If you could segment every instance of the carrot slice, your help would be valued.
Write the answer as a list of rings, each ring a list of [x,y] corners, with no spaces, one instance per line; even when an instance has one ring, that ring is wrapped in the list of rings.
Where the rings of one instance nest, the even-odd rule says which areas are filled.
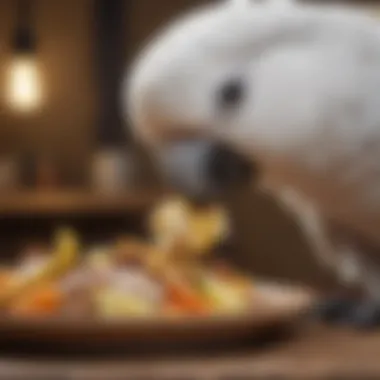
[[[172,284],[167,287],[167,304],[171,306],[172,309],[184,311],[184,312],[197,315],[206,314],[210,310],[210,306],[206,300],[192,289],[182,284]]]
[[[30,293],[26,294],[18,299],[11,305],[10,310],[12,314],[21,315],[51,315],[55,313],[60,309],[63,304],[63,295],[57,288],[52,285],[48,285],[37,289]]]

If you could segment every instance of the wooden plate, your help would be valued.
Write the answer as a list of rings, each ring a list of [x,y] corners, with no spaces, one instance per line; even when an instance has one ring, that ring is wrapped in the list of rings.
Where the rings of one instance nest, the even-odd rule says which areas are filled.
[[[119,321],[45,319],[0,319],[0,343],[19,342],[23,344],[49,344],[55,347],[64,346],[68,344],[72,347],[94,347],[98,345],[105,347],[124,345],[130,347],[156,346],[168,344],[173,344],[183,346],[199,345],[204,346],[212,344],[217,345],[223,343],[241,342],[248,339],[252,340],[266,331],[289,326],[310,306],[314,298],[311,292],[302,288],[281,284],[260,282],[255,288],[255,294],[251,310],[243,314],[233,315],[221,315],[209,317],[179,317],[167,318],[161,317],[145,319],[132,319]]]

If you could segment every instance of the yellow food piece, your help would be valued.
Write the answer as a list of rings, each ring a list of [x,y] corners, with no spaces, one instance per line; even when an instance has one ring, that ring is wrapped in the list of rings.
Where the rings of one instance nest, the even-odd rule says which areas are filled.
[[[216,278],[208,278],[204,280],[203,287],[203,291],[210,301],[214,310],[218,311],[227,312],[240,312],[246,309],[249,304],[248,291],[247,287],[240,286],[240,284],[236,284],[222,281]]]
[[[204,252],[211,248],[220,241],[227,235],[229,226],[228,225],[228,219],[224,210],[214,207],[213,208],[192,212],[189,218],[189,228],[187,238],[187,243],[191,250],[200,253]]]
[[[206,252],[221,240],[228,232],[229,227],[228,218],[224,210],[217,207],[200,208],[194,207],[188,202],[182,199],[174,198],[162,203],[153,213],[150,220],[150,228],[155,241],[162,247],[169,250],[179,245],[193,253],[199,254]]]
[[[112,261],[110,257],[110,254],[107,249],[97,249],[89,253],[86,259],[86,264],[87,264],[92,268],[102,270],[102,269],[106,269],[112,266],[113,265]]]
[[[179,240],[185,239],[186,234],[188,233],[188,222],[189,208],[187,203],[181,199],[174,198],[176,199],[171,199],[160,204],[152,213],[150,219],[150,225],[149,225],[151,233],[156,244],[166,250],[170,250],[173,246]]]
[[[95,298],[95,302],[99,315],[108,318],[114,318],[152,315],[155,311],[154,305],[138,296],[127,295],[114,289],[106,288],[99,291],[98,292]]]
[[[77,236],[71,229],[62,229],[56,234],[55,243],[55,247],[52,257],[43,268],[31,276],[21,278],[16,275],[17,281],[14,281],[12,285],[8,287],[0,293],[0,306],[2,306],[10,301],[40,285],[45,282],[48,282],[60,277],[74,266],[76,262],[80,248]]]
[[[46,274],[59,275],[65,272],[73,266],[74,266],[78,258],[78,254],[80,251],[80,246],[79,239],[77,235],[73,230],[69,229],[62,229],[57,232],[55,239],[55,247],[52,259],[48,265],[45,269]]]

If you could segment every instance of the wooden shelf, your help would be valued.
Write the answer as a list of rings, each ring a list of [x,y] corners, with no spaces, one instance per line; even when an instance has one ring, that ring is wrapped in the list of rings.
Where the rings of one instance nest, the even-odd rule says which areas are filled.
[[[38,191],[26,192],[16,192],[12,194],[0,194],[0,217],[27,216],[39,215],[50,216],[59,215],[92,214],[96,215],[101,214],[119,214],[143,211],[153,205],[161,195],[157,192],[140,191],[118,195],[111,195],[107,196],[86,191],[69,191],[47,192]]]

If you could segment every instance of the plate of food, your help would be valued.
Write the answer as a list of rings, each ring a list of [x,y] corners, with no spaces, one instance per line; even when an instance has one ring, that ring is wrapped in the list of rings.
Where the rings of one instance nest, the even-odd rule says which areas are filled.
[[[0,341],[19,340],[24,342],[73,343],[114,343],[139,344],[157,342],[207,343],[251,338],[264,330],[291,324],[298,316],[310,306],[313,298],[310,292],[301,288],[254,279],[231,265],[212,258],[207,255],[215,244],[229,232],[228,217],[222,208],[215,206],[202,207],[193,205],[181,199],[171,199],[160,204],[149,217],[150,239],[145,240],[129,236],[123,237],[107,245],[85,248],[76,232],[67,228],[59,229],[50,247],[25,253],[15,264],[0,267]]]

